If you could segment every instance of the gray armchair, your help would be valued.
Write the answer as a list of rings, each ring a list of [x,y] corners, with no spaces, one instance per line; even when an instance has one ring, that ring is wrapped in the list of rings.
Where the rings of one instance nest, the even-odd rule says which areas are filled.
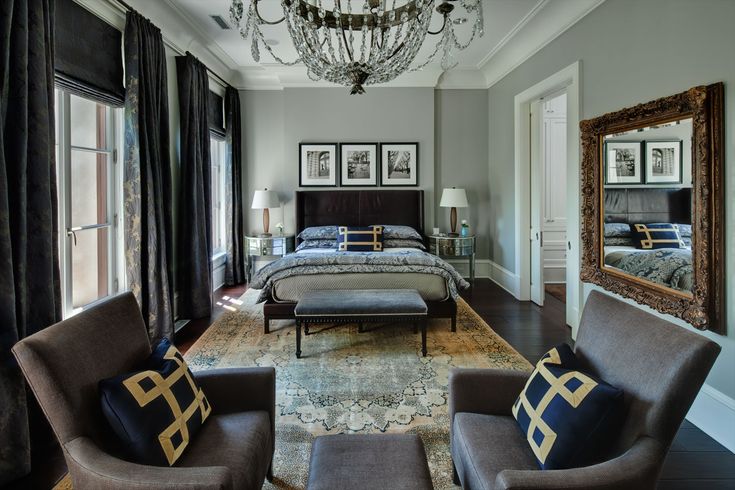
[[[624,390],[626,414],[619,436],[599,464],[575,469],[540,471],[529,446],[511,413],[512,405],[524,387],[530,373],[498,370],[456,369],[449,374],[449,398],[451,445],[455,483],[472,490],[537,489],[655,489],[664,458],[677,431],[720,351],[719,345],[640,309],[598,292],[591,292],[581,320],[575,351],[585,370]]]
[[[214,409],[175,467],[156,467],[131,463],[120,458],[115,436],[103,415],[97,386],[99,380],[132,370],[150,355],[151,348],[140,311],[133,295],[127,292],[31,336],[13,346],[13,351],[28,382],[59,440],[76,490],[145,488],[156,489],[260,489],[266,477],[272,479],[272,463],[275,444],[275,371],[271,368],[247,368],[219,369],[193,373]]]

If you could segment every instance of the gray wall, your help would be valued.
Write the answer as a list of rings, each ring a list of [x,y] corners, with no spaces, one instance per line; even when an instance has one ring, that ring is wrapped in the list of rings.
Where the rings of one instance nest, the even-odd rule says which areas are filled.
[[[509,270],[514,270],[514,183],[513,102],[514,96],[576,61],[581,59],[582,81],[581,115],[585,119],[686,90],[693,86],[724,81],[726,89],[726,107],[732,107],[735,95],[735,65],[732,54],[735,38],[732,22],[735,17],[735,2],[728,0],[608,0],[512,72],[489,90],[490,175],[492,259]],[[707,383],[731,398],[735,398],[735,277],[735,157],[732,130],[735,126],[735,111],[727,109],[725,122],[726,198],[726,300],[729,331],[727,337],[703,333],[722,345],[723,350]]]
[[[425,191],[425,230],[430,231],[433,226],[448,227],[448,211],[438,208],[442,186],[463,186],[467,187],[471,208],[461,211],[461,217],[469,220],[471,226],[482,234],[487,227],[488,219],[479,208],[487,201],[487,90],[451,91],[436,91],[431,88],[369,88],[363,96],[350,96],[347,88],[332,88],[293,88],[280,91],[241,91],[245,175],[245,204],[249,207],[254,190],[267,187],[278,192],[283,205],[281,210],[271,210],[271,226],[280,221],[284,223],[286,233],[295,231],[294,191],[298,189],[298,146],[300,142],[419,142],[419,188]],[[246,214],[246,230],[251,233],[261,230],[262,211],[250,210]],[[477,258],[487,258],[489,246],[485,243]]]
[[[488,97],[487,90],[436,90],[435,95],[436,129],[436,164],[435,177],[436,199],[436,216],[435,225],[445,230],[449,229],[449,209],[438,207],[443,188],[456,187],[466,189],[469,207],[464,209],[458,209],[458,219],[467,219],[473,233],[477,234],[477,258],[485,259],[489,257],[489,196],[487,167],[488,155],[487,133],[488,121]]]

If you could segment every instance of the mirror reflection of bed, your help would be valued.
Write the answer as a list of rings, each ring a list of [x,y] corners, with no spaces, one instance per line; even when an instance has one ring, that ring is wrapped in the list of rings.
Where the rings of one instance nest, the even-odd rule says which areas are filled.
[[[693,284],[692,249],[692,119],[688,118],[658,125],[605,136],[603,151],[604,199],[604,236],[602,242],[603,267],[691,296]]]

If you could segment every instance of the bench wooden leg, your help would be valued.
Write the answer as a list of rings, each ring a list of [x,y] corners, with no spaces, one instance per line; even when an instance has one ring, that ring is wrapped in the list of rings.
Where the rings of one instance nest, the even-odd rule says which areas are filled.
[[[426,357],[427,353],[427,342],[426,338],[427,334],[427,324],[428,320],[424,319],[421,323],[421,333],[422,349],[422,353],[423,357]]]
[[[269,325],[270,321],[269,317],[265,317],[264,320],[264,334],[269,334],[270,332]]]
[[[413,324],[414,328],[414,334],[418,334],[419,332],[419,326],[418,322],[416,322]]]
[[[297,320],[296,325],[296,357],[299,358],[301,357],[301,322]]]
[[[363,323],[362,322],[358,322],[358,333],[363,333],[364,331]]]
[[[456,312],[452,315],[451,320],[451,332],[456,332],[456,320],[457,322],[456,316]]]

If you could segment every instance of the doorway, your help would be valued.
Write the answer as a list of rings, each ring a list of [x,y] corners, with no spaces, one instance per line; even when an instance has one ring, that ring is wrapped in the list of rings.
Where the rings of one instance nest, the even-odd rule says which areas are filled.
[[[565,89],[530,103],[531,162],[530,183],[531,264],[531,301],[543,307],[547,293],[566,304],[567,189],[567,120],[566,115],[567,97]]]
[[[572,329],[572,337],[575,338],[580,316],[580,306],[582,302],[583,290],[580,278],[579,202],[579,170],[580,154],[579,131],[581,92],[581,62],[577,61],[515,96],[514,106],[515,222],[515,268],[518,281],[515,296],[520,300],[531,300],[532,269],[531,264],[532,245],[535,238],[531,224],[531,174],[532,126],[529,122],[533,103],[566,92],[566,197],[566,262],[565,266],[566,286],[566,322]],[[543,284],[539,276],[534,284]],[[542,260],[539,254],[536,263]]]

